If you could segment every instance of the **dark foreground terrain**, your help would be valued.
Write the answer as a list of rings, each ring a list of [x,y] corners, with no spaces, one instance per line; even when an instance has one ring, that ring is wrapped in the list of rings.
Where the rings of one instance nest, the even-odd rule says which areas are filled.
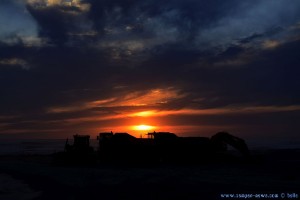
[[[220,197],[223,194],[227,194],[231,193],[236,194],[279,194],[279,199],[291,199],[293,198],[280,198],[281,193],[298,194],[294,199],[300,199],[300,150],[269,150],[271,151],[258,152],[254,153],[256,157],[255,162],[249,163],[234,163],[230,162],[210,163],[191,165],[184,164],[178,165],[167,165],[143,166],[97,165],[88,167],[64,166],[53,165],[51,156],[26,155],[18,156],[0,156],[0,200],[19,200],[32,199],[43,200],[64,199],[69,200],[76,199],[99,199],[103,200],[110,199],[125,199],[136,200],[161,199],[165,200],[170,199],[235,199],[231,198]],[[273,198],[259,198],[262,199],[275,199]]]

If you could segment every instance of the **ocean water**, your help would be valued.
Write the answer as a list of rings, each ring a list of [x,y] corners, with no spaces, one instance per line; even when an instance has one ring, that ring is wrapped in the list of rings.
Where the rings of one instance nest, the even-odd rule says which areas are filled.
[[[66,140],[64,139],[31,139],[17,140],[7,139],[3,139],[1,140],[0,141],[0,155],[38,155],[49,154],[62,151],[64,150],[64,148]],[[94,139],[93,138],[90,142],[91,146],[96,150],[98,147],[98,141]],[[73,141],[69,139],[69,143],[72,145]]]

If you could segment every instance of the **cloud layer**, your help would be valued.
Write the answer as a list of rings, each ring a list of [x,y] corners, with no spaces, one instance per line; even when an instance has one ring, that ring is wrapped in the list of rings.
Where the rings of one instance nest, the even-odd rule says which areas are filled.
[[[0,106],[0,131],[5,137],[15,133],[20,137],[64,137],[77,131],[97,133],[99,131],[114,129],[129,131],[127,127],[138,124],[146,123],[183,134],[209,135],[219,130],[235,131],[247,137],[260,134],[275,135],[287,134],[291,137],[297,137],[300,96],[298,90],[300,86],[299,78],[300,26],[300,2],[295,0],[253,1],[243,1],[233,0],[227,1],[213,0],[208,3],[194,0],[179,1],[175,0],[165,2],[153,0],[142,1],[126,0],[100,1],[96,0],[58,1],[15,0],[0,2],[0,89],[1,93]]]

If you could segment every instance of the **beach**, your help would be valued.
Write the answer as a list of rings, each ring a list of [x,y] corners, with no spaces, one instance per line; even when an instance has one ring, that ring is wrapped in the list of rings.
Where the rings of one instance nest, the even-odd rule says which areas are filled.
[[[221,195],[226,194],[295,194],[299,195],[300,189],[300,149],[278,149],[253,152],[256,157],[256,161],[248,163],[238,163],[224,162],[220,163],[184,164],[179,165],[165,164],[146,166],[128,166],[104,164],[96,164],[92,166],[66,166],[56,165],[53,161],[51,155],[2,155],[0,158],[0,199],[35,199],[39,200],[46,199],[138,199],[229,199]]]

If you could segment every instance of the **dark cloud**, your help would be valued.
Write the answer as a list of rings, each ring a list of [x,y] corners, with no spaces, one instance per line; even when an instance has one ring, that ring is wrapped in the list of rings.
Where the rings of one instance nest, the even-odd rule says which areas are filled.
[[[34,130],[42,132],[64,130],[70,131],[80,127],[114,126],[114,124],[125,125],[130,122],[130,112],[141,112],[147,110],[169,111],[233,108],[263,106],[284,107],[293,106],[297,107],[300,103],[300,97],[297,91],[300,86],[298,77],[299,71],[300,44],[299,35],[299,6],[297,1],[242,1],[233,0],[227,1],[215,0],[208,2],[192,0],[182,1],[149,1],[121,0],[106,1],[86,0],[74,5],[57,4],[53,5],[25,3],[18,1],[3,1],[2,5],[11,10],[13,26],[5,31],[0,30],[0,89],[1,93],[0,106],[1,113],[0,122],[2,131]],[[208,126],[248,127],[255,124],[262,127],[270,126],[269,121],[261,124],[255,119],[261,114],[228,116],[216,113],[210,116],[204,115],[171,114],[168,120],[165,115],[157,117],[156,121],[163,121],[167,124],[197,126],[202,124]],[[270,119],[282,120],[282,131],[286,125],[297,126],[289,120],[294,119],[296,115],[287,111],[281,119],[269,114]],[[30,31],[22,34],[16,34],[17,30],[24,26],[17,20],[22,16],[20,8],[27,12],[24,22]],[[154,90],[159,90],[165,98],[156,97]],[[13,38],[13,43],[8,43],[5,38]],[[8,11],[0,15],[7,17]],[[140,106],[133,106],[133,101]]]
[[[0,2],[0,42],[8,44],[15,44],[21,42],[31,45],[32,43],[36,43],[39,41],[32,38],[37,37],[38,33],[38,29],[37,25],[35,21],[28,11],[25,10],[25,5],[23,1],[19,1],[11,0],[13,1],[4,0]]]

